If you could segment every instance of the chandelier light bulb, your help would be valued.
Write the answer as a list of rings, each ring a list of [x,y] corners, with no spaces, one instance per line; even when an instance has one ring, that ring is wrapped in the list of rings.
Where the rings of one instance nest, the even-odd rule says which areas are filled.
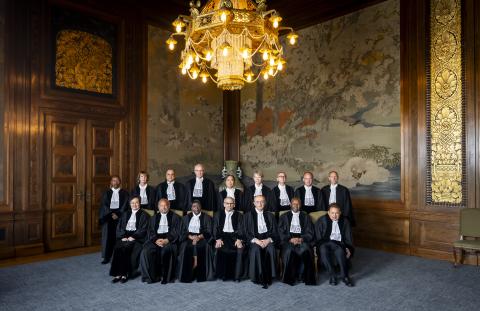
[[[291,37],[289,41],[291,45],[295,45],[296,41],[297,40],[293,37]]]
[[[263,75],[264,80],[268,80],[269,76],[268,72],[265,72]]]
[[[273,27],[276,28],[278,28],[279,24],[279,23],[277,19],[275,19],[273,23]]]
[[[270,67],[268,71],[268,74],[272,76],[274,75],[274,71],[273,67]]]
[[[247,79],[248,82],[251,82],[252,80],[252,76],[250,75],[248,75],[246,79]]]
[[[187,59],[187,64],[192,64],[194,60],[192,55],[189,55]]]
[[[212,57],[212,55],[210,51],[207,51],[206,56],[205,57],[207,61],[211,61]]]
[[[169,49],[173,51],[175,47],[176,46],[172,43],[169,43]]]
[[[186,75],[187,71],[188,70],[184,67],[182,67],[181,71],[182,75]]]
[[[242,54],[242,56],[244,59],[248,59],[250,55],[249,56],[249,52],[247,48],[243,49]]]
[[[275,60],[272,56],[269,61],[270,66],[274,66],[275,64]]]
[[[187,60],[187,64],[186,62],[185,67],[187,70],[191,68],[191,62],[190,64]]]
[[[202,78],[202,82],[204,83],[208,83],[206,82],[208,81],[206,76],[203,76]]]
[[[266,60],[264,61],[268,60],[269,56],[268,51],[264,51],[263,54],[263,60]]]
[[[228,47],[224,47],[222,51],[222,55],[225,57],[229,56],[228,55],[229,49]]]
[[[195,58],[195,62],[197,62],[198,63],[200,59],[198,55],[196,55]]]
[[[227,19],[227,14],[224,12],[222,12],[221,15],[220,20],[221,18],[221,21],[225,23]]]
[[[182,26],[179,24],[178,24],[175,29],[176,29],[176,32],[179,33],[182,31]]]
[[[283,65],[282,62],[279,62],[277,66],[277,70],[280,71],[283,69]]]
[[[193,79],[197,79],[198,75],[199,74],[195,71],[192,72],[192,77]]]

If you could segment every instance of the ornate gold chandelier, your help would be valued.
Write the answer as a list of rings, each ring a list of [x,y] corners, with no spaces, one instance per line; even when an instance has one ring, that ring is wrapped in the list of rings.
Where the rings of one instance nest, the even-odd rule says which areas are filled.
[[[278,72],[283,70],[286,62],[283,56],[283,48],[279,40],[279,31],[289,31],[287,38],[290,44],[294,45],[298,37],[292,28],[278,26],[282,19],[275,10],[266,10],[266,0],[256,0],[256,5],[250,0],[209,0],[200,12],[201,1],[190,1],[190,16],[179,15],[173,23],[176,32],[172,34],[166,42],[170,50],[174,50],[177,43],[174,36],[183,36],[185,40],[185,47],[181,54],[181,62],[179,66],[182,73],[193,79],[201,78],[205,84],[209,78],[216,83],[218,87],[224,90],[240,90],[246,83],[253,83],[261,76],[266,80],[270,77],[276,76]]]

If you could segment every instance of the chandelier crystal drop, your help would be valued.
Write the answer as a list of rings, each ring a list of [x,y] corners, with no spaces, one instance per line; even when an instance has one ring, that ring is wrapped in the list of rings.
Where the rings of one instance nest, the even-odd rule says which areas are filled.
[[[255,0],[256,4],[251,0],[210,0],[201,8],[201,1],[190,1],[190,16],[179,15],[172,24],[175,30],[166,42],[170,50],[174,50],[177,43],[174,36],[183,36],[185,40],[185,46],[181,54],[181,62],[179,66],[182,74],[186,74],[193,79],[200,77],[204,84],[210,79],[216,83],[218,87],[224,90],[239,90],[247,83],[254,83],[262,75],[266,81],[270,76],[274,77],[277,73],[285,68],[286,62],[283,56],[284,50],[279,40],[279,32],[288,30],[287,41],[294,46],[299,38],[292,28],[279,26],[283,18],[274,10],[266,10],[266,0]]]

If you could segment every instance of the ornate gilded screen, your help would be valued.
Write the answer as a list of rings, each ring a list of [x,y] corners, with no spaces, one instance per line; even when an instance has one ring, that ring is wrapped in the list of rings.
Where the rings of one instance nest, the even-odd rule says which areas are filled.
[[[79,13],[57,8],[53,10],[53,56],[51,78],[52,86],[56,88],[75,92],[90,93],[106,96],[114,96],[116,92],[116,26]]]
[[[429,0],[429,40],[427,64],[427,204],[454,206],[463,206],[466,202],[466,196],[465,177],[466,173],[465,162],[465,111],[462,42],[461,0]]]

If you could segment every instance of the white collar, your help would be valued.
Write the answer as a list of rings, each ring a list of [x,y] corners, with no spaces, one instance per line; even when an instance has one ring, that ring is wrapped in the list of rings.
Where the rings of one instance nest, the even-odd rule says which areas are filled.
[[[146,189],[148,185],[149,184],[145,184],[143,187],[140,183],[139,186],[139,188],[142,189]]]
[[[201,182],[203,182],[204,177],[198,178],[196,176],[196,181]]]
[[[305,189],[312,189],[312,186],[310,186],[304,185]]]
[[[119,192],[121,188],[120,187],[115,189],[116,188],[111,187],[111,190],[115,192]]]
[[[338,185],[338,183],[333,185],[331,183],[330,188],[331,189],[333,189],[337,187]]]
[[[174,180],[170,182],[168,181],[167,180],[167,185],[169,185],[174,184],[175,180]]]
[[[259,186],[256,184],[254,184],[256,189],[261,189],[263,187],[263,183],[262,182]]]
[[[263,210],[261,211],[259,211],[256,207],[255,210],[257,213],[258,214],[263,214]]]

